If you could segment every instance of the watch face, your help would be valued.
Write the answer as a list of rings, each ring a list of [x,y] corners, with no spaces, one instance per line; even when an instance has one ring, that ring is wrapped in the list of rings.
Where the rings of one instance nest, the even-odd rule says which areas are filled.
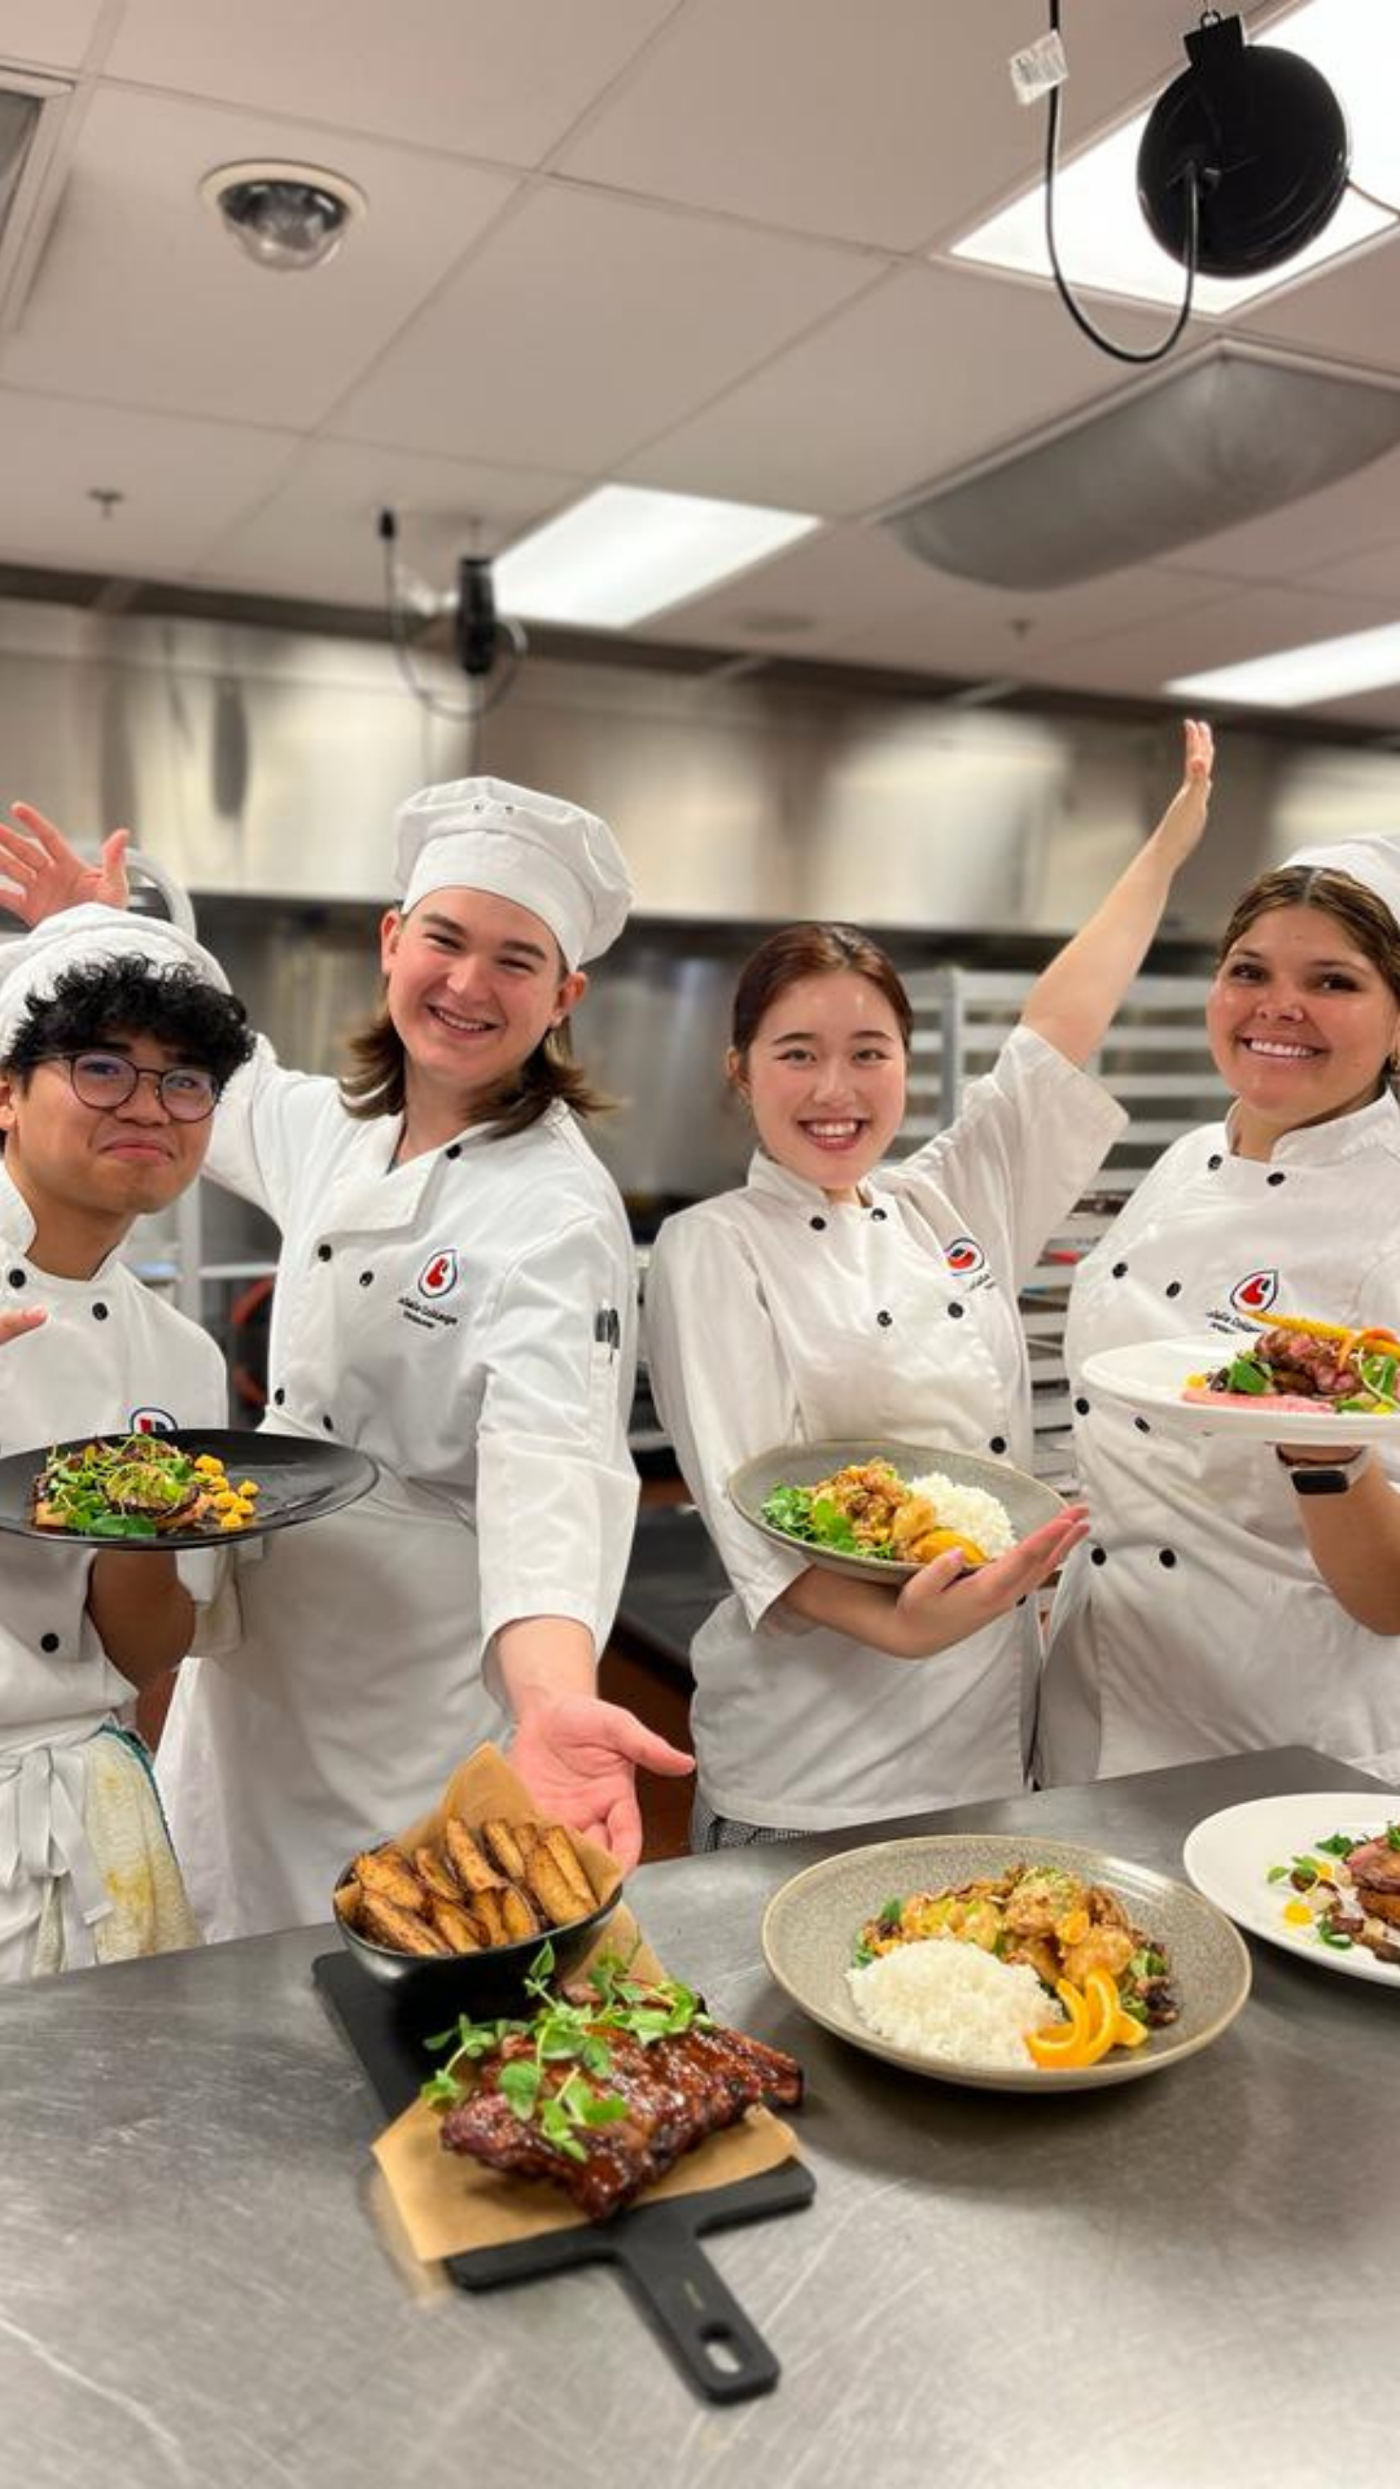
[[[1342,1494],[1347,1492],[1352,1482],[1351,1472],[1337,1467],[1297,1467],[1289,1472],[1296,1493],[1305,1495]]]

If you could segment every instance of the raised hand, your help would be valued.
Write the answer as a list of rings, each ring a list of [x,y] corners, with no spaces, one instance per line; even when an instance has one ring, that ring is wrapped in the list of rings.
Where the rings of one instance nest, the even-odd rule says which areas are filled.
[[[86,863],[52,821],[23,801],[12,804],[10,818],[0,820],[0,903],[32,927],[64,909],[93,901],[124,909],[130,896],[125,860],[131,834],[123,828],[114,831],[103,841],[98,864]]]
[[[1184,720],[1184,766],[1182,782],[1158,825],[1155,836],[1167,854],[1174,870],[1192,853],[1200,841],[1206,823],[1212,785],[1214,754],[1213,731],[1205,720]]]
[[[635,1785],[637,1767],[676,1777],[693,1771],[693,1759],[667,1743],[622,1707],[588,1696],[570,1696],[531,1708],[519,1723],[510,1749],[510,1761],[544,1814],[604,1846],[626,1872],[641,1856],[642,1828]]]

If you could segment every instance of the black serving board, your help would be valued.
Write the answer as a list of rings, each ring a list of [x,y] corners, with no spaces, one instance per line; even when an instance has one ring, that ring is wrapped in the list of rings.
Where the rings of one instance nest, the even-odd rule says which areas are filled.
[[[695,2390],[716,2403],[736,2402],[770,2391],[778,2382],[780,2364],[698,2245],[703,2233],[799,2208],[811,2202],[816,2182],[806,2166],[794,2160],[730,2185],[627,2210],[605,2225],[589,2224],[443,2260],[454,2284],[475,2292],[604,2261],[617,2266],[634,2299]],[[321,1955],[312,1963],[313,1978],[361,2064],[386,2116],[396,2117],[413,2103],[432,2064],[423,2047],[427,2033],[441,2025],[404,2015],[390,1990],[371,1981],[347,1953]]]
[[[74,1451],[88,1442],[122,1441],[121,1429],[101,1430],[58,1446],[46,1445],[0,1459],[0,1530],[59,1547],[82,1546],[125,1553],[155,1550],[167,1554],[240,1543],[268,1532],[310,1521],[354,1502],[370,1490],[378,1475],[378,1465],[369,1455],[338,1443],[322,1443],[293,1434],[182,1428],[160,1439],[173,1440],[193,1458],[210,1453],[224,1462],[229,1479],[258,1481],[257,1514],[238,1533],[225,1533],[210,1524],[159,1533],[152,1538],[122,1539],[37,1527],[30,1518],[35,1484],[54,1450]]]

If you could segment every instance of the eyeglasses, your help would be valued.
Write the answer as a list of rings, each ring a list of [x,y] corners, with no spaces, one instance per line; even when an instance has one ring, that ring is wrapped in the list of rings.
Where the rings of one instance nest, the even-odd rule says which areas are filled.
[[[142,1079],[153,1082],[164,1109],[173,1120],[188,1123],[206,1120],[214,1111],[222,1086],[209,1071],[179,1065],[161,1070],[137,1066],[124,1056],[97,1051],[81,1051],[46,1058],[65,1063],[73,1092],[81,1103],[92,1110],[117,1109],[132,1099]]]

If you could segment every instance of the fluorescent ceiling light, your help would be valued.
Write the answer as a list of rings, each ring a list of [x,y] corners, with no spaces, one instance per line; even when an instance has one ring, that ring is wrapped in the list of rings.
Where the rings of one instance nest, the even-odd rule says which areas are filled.
[[[611,484],[600,489],[502,554],[493,566],[497,609],[526,619],[621,628],[640,622],[759,562],[813,530],[820,520],[803,514]]]
[[[1333,701],[1400,682],[1400,625],[1387,625],[1285,650],[1263,658],[1179,678],[1163,687],[1171,695],[1273,708]]]
[[[1184,288],[1184,271],[1152,238],[1137,202],[1136,159],[1147,111],[1056,170],[1055,229],[1059,259],[1071,286],[1178,307]],[[1306,58],[1329,82],[1346,112],[1352,139],[1352,180],[1400,208],[1400,127],[1393,104],[1400,78],[1400,9],[1394,0],[1309,0],[1259,38]],[[1248,280],[1198,279],[1192,309],[1205,317],[1218,317],[1295,280],[1400,221],[1395,214],[1349,191],[1323,233],[1285,265]],[[1050,279],[1044,233],[1044,183],[1040,183],[952,246],[952,256]]]

